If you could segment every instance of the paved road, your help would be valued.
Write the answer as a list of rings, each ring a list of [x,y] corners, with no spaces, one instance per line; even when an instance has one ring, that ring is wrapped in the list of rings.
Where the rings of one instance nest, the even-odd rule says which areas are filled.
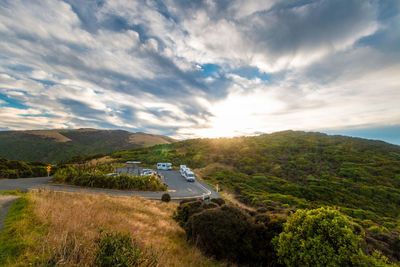
[[[4,219],[6,216],[8,212],[10,207],[14,201],[19,197],[17,196],[0,196],[0,232],[2,231],[4,223]]]
[[[151,199],[160,199],[163,192],[154,192],[132,191],[106,189],[84,188],[76,186],[58,185],[49,184],[51,178],[43,177],[41,178],[32,178],[6,179],[0,180],[0,191],[5,190],[16,190],[14,189],[27,190],[41,188],[49,189],[55,191],[81,192],[94,193],[103,193],[113,195],[121,195],[128,196],[135,195]],[[182,177],[178,171],[161,171],[168,186],[168,190],[173,200],[178,200],[188,198],[199,198],[204,194],[208,195],[212,198],[217,198],[221,196],[218,193],[214,191],[207,185],[198,181],[192,182],[188,182]]]
[[[25,191],[31,189],[36,189],[45,185],[49,182],[51,178],[46,177],[43,177],[39,178],[30,178],[10,179],[0,179],[0,191],[7,190],[14,190],[18,189],[22,191]]]

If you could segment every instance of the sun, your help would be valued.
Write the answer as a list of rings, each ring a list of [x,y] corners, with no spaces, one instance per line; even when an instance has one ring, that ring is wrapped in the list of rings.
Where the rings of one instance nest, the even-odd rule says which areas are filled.
[[[265,92],[256,92],[248,94],[238,93],[230,94],[226,99],[211,106],[210,110],[213,115],[209,123],[210,127],[196,130],[195,134],[201,137],[215,138],[218,137],[230,137],[244,135],[252,135],[268,128],[268,122],[265,120],[266,114],[271,113],[282,107],[282,104]]]

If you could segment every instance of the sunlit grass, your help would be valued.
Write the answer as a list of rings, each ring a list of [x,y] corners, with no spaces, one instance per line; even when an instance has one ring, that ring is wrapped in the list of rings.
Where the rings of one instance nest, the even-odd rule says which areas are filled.
[[[172,218],[172,214],[176,207],[176,203],[167,203],[135,197],[114,196],[74,193],[43,191],[30,192],[27,197],[23,199],[23,203],[31,209],[22,211],[23,216],[32,216],[36,221],[36,225],[46,225],[46,232],[42,231],[32,233],[29,227],[30,223],[23,220],[16,226],[21,232],[18,237],[21,242],[29,242],[19,248],[25,256],[26,262],[39,262],[44,265],[89,266],[93,264],[96,242],[101,229],[126,232],[131,235],[142,249],[150,249],[158,255],[159,266],[219,266],[220,264],[202,255],[200,251],[186,242],[186,237],[184,232]],[[20,262],[21,257],[12,253],[8,255],[10,265]],[[7,244],[7,240],[3,239],[3,244]]]

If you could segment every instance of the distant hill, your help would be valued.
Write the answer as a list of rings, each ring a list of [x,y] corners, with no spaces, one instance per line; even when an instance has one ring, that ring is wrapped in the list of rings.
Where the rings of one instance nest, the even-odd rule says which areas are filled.
[[[80,154],[103,153],[109,153],[126,149],[130,149],[140,147],[152,146],[158,144],[167,144],[175,141],[173,139],[165,136],[142,133],[134,133],[122,130],[77,129],[78,130],[41,130],[19,131],[0,131],[0,156],[11,160],[32,161],[42,161],[50,163],[56,163]]]

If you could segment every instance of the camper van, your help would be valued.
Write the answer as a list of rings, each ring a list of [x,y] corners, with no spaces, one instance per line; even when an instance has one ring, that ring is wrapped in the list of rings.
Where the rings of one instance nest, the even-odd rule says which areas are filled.
[[[195,180],[195,176],[193,172],[188,168],[187,167],[184,171],[183,177],[184,176],[186,180],[186,181],[190,182],[194,182]]]
[[[171,170],[172,168],[172,164],[170,163],[157,163],[157,169],[160,170]]]
[[[185,166],[187,165],[180,165],[180,173],[183,177],[184,176],[184,172],[187,167]]]

